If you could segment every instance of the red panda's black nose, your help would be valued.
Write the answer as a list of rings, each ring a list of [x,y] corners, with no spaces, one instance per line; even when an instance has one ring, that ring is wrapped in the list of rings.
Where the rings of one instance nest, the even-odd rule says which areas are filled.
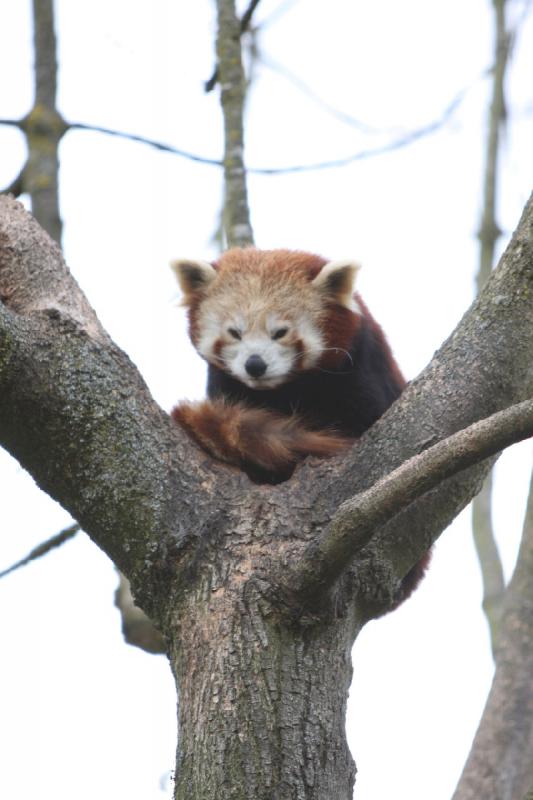
[[[261,377],[265,373],[267,369],[267,365],[261,356],[254,354],[249,357],[245,363],[245,367],[246,371],[251,377],[256,378]]]

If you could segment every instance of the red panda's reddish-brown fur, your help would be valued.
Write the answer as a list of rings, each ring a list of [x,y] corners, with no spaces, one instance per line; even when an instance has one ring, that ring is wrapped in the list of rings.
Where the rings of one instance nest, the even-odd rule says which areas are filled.
[[[279,480],[290,476],[296,462],[307,456],[329,457],[348,447],[353,442],[327,432],[309,430],[294,416],[290,417],[264,409],[249,408],[241,404],[234,404],[221,400],[206,400],[196,403],[183,403],[172,410],[172,418],[185,429],[200,446],[219,460],[238,466],[256,480]]]

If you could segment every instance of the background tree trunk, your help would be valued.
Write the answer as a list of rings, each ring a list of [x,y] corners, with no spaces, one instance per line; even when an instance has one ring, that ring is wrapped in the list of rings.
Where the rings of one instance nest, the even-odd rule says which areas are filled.
[[[505,594],[502,613],[501,631],[496,646],[496,672],[491,690],[475,740],[453,800],[476,800],[482,796],[485,800],[521,800],[533,784],[533,702],[532,679],[533,651],[533,482],[532,478],[521,544],[515,571]]]

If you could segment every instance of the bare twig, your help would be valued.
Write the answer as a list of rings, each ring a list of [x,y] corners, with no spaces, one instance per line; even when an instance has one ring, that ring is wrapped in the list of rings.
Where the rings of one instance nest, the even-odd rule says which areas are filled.
[[[483,596],[482,605],[489,627],[492,651],[494,656],[501,619],[501,609],[505,585],[503,570],[494,532],[491,507],[492,491],[492,471],[487,476],[480,492],[472,501],[472,533],[481,571],[483,588]]]
[[[247,167],[248,173],[268,176],[338,168],[360,160],[364,160],[406,147],[431,134],[446,124],[457,110],[463,99],[469,87],[457,94],[437,119],[420,128],[404,132],[394,139],[374,147],[365,148],[343,158],[328,161],[282,167]],[[209,165],[219,167],[223,166],[223,161],[195,154],[167,144],[141,136],[83,123],[70,123],[67,128],[99,132],[113,136],[117,136],[144,144],[165,152],[171,153],[190,160]]]
[[[182,149],[145,137],[90,124],[80,123],[68,123],[68,130],[78,130],[95,132],[122,138],[147,145],[163,152],[167,152],[196,162],[219,167],[223,166],[223,161],[219,159],[214,159],[198,155]]]
[[[370,125],[331,105],[321,97],[304,81],[283,65],[262,53],[258,59],[266,67],[276,72],[296,87],[300,92],[313,101],[316,105],[342,123],[359,130],[363,133],[371,135],[385,134],[398,136],[398,128],[381,128]],[[477,79],[461,89],[452,99],[439,119],[440,125],[444,125],[449,120],[449,114],[453,113],[463,101],[467,93],[481,80],[485,79],[491,70],[486,68]],[[401,136],[417,136],[418,130],[425,131],[436,123],[432,123],[410,132],[403,132]]]
[[[283,0],[272,12],[262,19],[261,24],[261,30],[263,30],[277,22],[279,18],[285,15],[299,0]]]
[[[456,433],[410,459],[368,489],[344,503],[326,530],[320,542],[309,547],[302,559],[283,581],[286,591],[292,595],[300,596],[303,602],[309,601],[308,592],[312,593],[314,602],[318,596],[317,588],[327,591],[357,553],[366,546],[377,529],[418,498],[447,478],[497,453],[511,444],[533,435],[533,400],[526,400],[477,422],[465,429]]]
[[[76,522],[69,526],[32,549],[25,557],[8,568],[0,572],[0,579],[11,573],[23,567],[47,554],[52,550],[60,546],[70,539],[73,538],[80,529],[80,527]]]
[[[297,88],[302,94],[310,99],[323,110],[341,122],[359,130],[363,133],[370,134],[374,134],[385,133],[386,131],[370,125],[334,107],[317,94],[309,85],[285,66],[276,61],[270,57],[262,53],[259,57],[260,63],[264,66],[280,75]]]
[[[263,175],[275,175],[338,168],[360,160],[364,160],[406,147],[433,133],[445,125],[457,110],[471,86],[467,86],[457,93],[438,118],[420,128],[404,132],[389,141],[374,147],[365,148],[343,158],[329,161],[283,167],[247,167],[247,173]],[[67,130],[85,130],[123,138],[147,145],[163,152],[167,152],[189,160],[211,166],[222,167],[224,164],[223,160],[204,156],[146,137],[95,125],[74,122],[65,124]],[[351,124],[372,131],[371,127],[341,112],[336,112],[346,122],[352,120]],[[0,124],[5,124],[24,129],[25,120],[0,120]]]

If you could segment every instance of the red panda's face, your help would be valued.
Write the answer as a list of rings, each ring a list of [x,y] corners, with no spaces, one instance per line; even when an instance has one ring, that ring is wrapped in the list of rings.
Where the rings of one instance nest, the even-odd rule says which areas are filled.
[[[353,313],[357,311],[352,299],[353,281],[357,266],[349,262],[327,262],[312,255],[287,251],[262,251],[251,249],[237,249],[226,252],[215,267],[206,262],[178,261],[173,265],[179,280],[189,312],[191,338],[198,352],[210,363],[222,369],[252,389],[271,389],[280,386],[299,373],[317,366],[328,348],[327,317],[332,305],[336,304]]]

